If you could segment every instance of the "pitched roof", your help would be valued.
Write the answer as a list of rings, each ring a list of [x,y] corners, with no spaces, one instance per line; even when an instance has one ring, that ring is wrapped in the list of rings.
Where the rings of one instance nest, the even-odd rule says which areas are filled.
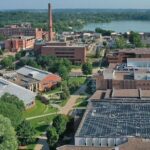
[[[17,69],[17,73],[25,76],[30,76],[30,77],[35,79],[39,81],[43,80],[44,78],[51,74],[52,74],[52,73],[38,69],[28,66],[25,66],[23,67],[18,70]]]
[[[30,103],[35,100],[36,93],[33,93],[33,92],[22,87],[13,83],[2,78],[0,78],[0,97],[6,93],[8,93],[17,97],[24,102],[25,106],[26,105]]]

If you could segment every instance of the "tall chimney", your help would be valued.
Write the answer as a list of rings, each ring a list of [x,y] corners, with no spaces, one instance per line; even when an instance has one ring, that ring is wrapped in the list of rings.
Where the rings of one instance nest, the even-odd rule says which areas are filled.
[[[48,36],[50,42],[51,41],[53,40],[53,25],[52,12],[52,7],[50,2],[48,5],[48,9],[49,23],[49,38]]]

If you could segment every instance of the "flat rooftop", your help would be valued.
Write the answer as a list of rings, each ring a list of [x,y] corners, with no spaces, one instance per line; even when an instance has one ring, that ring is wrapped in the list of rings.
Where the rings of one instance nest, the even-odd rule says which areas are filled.
[[[110,101],[103,100],[100,102],[91,102],[85,113],[80,125],[76,133],[75,137],[90,138],[113,138],[132,137],[145,138],[150,139],[150,118],[149,120],[150,112],[150,103],[145,102],[141,102],[135,101],[137,102],[132,102],[129,100],[123,103],[122,102],[118,102],[117,100],[110,103]]]
[[[137,62],[137,61],[140,62],[150,62],[150,58],[127,58],[127,63],[128,61]]]
[[[89,98],[93,100],[98,100],[99,101],[102,97],[105,91],[99,90],[98,90]]]
[[[57,150],[112,150],[112,148],[105,148],[103,147],[104,148],[100,147],[102,148],[98,147],[100,148],[96,147],[92,147],[82,146],[80,146],[67,145],[59,147],[58,146]]]
[[[150,54],[150,48],[137,48],[133,49],[127,49],[119,50],[119,52],[129,53],[142,54]]]
[[[35,39],[35,37],[33,36],[12,36],[11,39],[21,39],[26,40]]]
[[[47,45],[42,47],[48,47],[52,48],[50,47],[55,48],[85,48],[85,46],[75,45],[67,46],[69,45],[65,46],[55,46]]]
[[[98,90],[88,99],[91,101],[100,101],[104,99],[111,100],[118,99],[118,101],[121,100],[121,102],[124,98],[124,100],[129,99],[133,100],[137,99],[142,101],[147,100],[145,101],[150,101],[150,90],[134,89],[112,89],[114,90],[109,89],[107,90]]]
[[[127,143],[124,144],[119,147],[119,150],[149,150],[150,148],[150,141],[148,140],[137,138],[129,138]]]
[[[123,144],[119,146],[119,150],[149,150],[150,148],[150,141],[148,140],[137,138],[129,138],[127,143]],[[111,148],[97,147],[80,146],[67,145],[63,146],[60,147],[56,149],[58,150],[115,150],[115,148]]]
[[[132,98],[139,98],[140,96],[140,90],[136,89],[114,89],[112,93],[112,98],[127,98],[125,97]],[[142,89],[141,91],[143,92]]]

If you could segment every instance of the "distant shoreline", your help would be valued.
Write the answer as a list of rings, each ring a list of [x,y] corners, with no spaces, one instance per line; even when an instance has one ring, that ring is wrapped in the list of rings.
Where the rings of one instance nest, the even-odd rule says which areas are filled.
[[[96,9],[86,8],[88,9],[84,8],[83,9],[81,8],[65,8],[67,9],[63,8],[59,8],[61,9],[53,9],[54,12],[57,11],[55,12],[60,11],[66,11],[64,12],[68,11],[72,11],[77,10],[82,12],[91,11],[91,12],[95,11],[102,12],[100,11],[105,12],[117,12],[119,11],[124,12],[133,11],[131,12],[137,11],[137,10],[141,12],[146,11],[150,11],[150,7],[149,9],[139,9],[141,8],[137,9],[127,9],[129,8],[125,9],[114,9],[110,8],[109,10],[109,8],[101,9]],[[33,12],[47,12],[47,9],[0,9],[1,12],[16,12],[20,11]]]

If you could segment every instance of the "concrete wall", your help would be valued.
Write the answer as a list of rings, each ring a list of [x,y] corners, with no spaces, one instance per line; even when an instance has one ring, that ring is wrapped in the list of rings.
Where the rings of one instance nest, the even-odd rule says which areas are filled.
[[[75,146],[88,146],[103,147],[111,147],[118,146],[122,144],[127,142],[128,140],[125,136],[125,138],[120,137],[122,138],[117,137],[119,138],[95,138],[97,137],[93,138],[89,138],[75,137]]]

